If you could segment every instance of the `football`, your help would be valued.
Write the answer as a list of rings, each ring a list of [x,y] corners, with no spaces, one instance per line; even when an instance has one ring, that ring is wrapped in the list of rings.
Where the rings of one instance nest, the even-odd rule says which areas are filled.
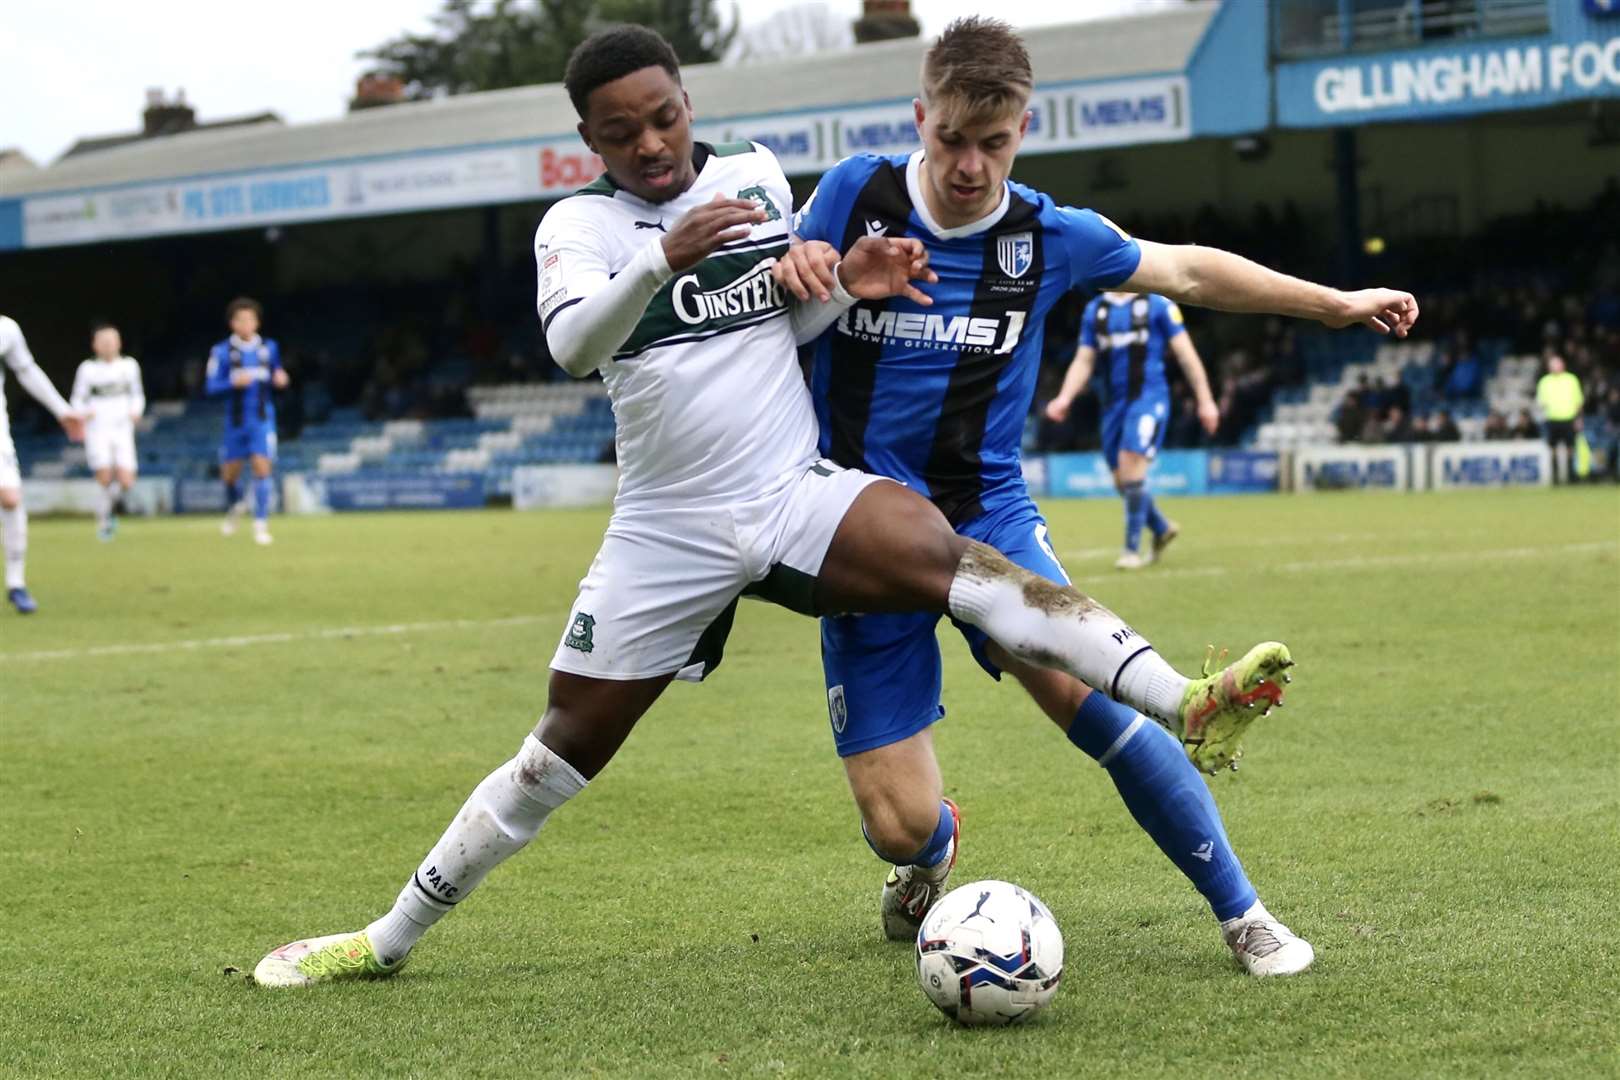
[[[1063,970],[1063,939],[1053,915],[1041,901],[1017,885],[995,879],[961,885],[942,898],[924,920],[917,938],[917,976],[924,993],[945,1015],[965,1026],[1004,1025],[1025,1022],[1043,1008],[1055,995]]]

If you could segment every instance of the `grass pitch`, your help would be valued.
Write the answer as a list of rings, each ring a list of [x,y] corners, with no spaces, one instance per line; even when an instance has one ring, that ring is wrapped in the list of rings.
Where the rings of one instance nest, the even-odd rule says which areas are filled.
[[[1067,976],[1053,1007],[1025,1029],[966,1032],[950,1027],[915,988],[910,949],[881,941],[875,907],[883,869],[864,846],[827,728],[814,623],[758,604],[744,606],[723,668],[703,687],[673,687],[603,776],[424,942],[400,978],[296,994],[256,991],[240,974],[286,939],[357,928],[384,908],[469,790],[516,747],[544,704],[546,665],[605,513],[354,516],[277,521],[275,548],[220,538],[212,520],[129,521],[115,545],[97,545],[85,521],[35,522],[30,578],[44,610],[28,621],[0,612],[0,1072],[21,1075],[234,1075],[1343,1076],[1615,1075],[1620,1072],[1616,930],[1620,843],[1620,494],[1610,489],[1413,496],[1313,496],[1168,502],[1185,531],[1165,565],[1130,577],[1108,571],[1120,528],[1114,503],[1051,503],[1052,535],[1080,585],[1118,609],[1185,670],[1207,645],[1285,639],[1301,664],[1285,710],[1257,727],[1242,772],[1213,780],[1235,844],[1269,907],[1317,946],[1315,972],[1265,984],[1237,973],[1202,902],[1129,819],[1108,781],[1011,687],[989,682],[947,632],[947,718],[935,731],[949,790],[966,814],[959,882],[992,875],[1021,882],[1051,905],[1067,938]]]

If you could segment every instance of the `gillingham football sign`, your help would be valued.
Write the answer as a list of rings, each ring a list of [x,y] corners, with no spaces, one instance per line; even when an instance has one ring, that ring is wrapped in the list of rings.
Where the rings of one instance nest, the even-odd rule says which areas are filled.
[[[1327,61],[1278,65],[1276,73],[1277,116],[1280,126],[1315,126],[1372,120],[1421,118],[1508,108],[1540,106],[1564,101],[1620,96],[1620,36],[1620,32],[1604,38],[1496,46],[1415,51],[1366,59],[1337,58]]]

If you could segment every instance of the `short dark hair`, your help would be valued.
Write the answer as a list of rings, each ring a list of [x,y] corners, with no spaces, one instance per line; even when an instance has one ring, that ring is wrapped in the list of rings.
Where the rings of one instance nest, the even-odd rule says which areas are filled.
[[[680,79],[678,58],[669,42],[655,31],[636,25],[619,25],[598,31],[579,44],[570,55],[564,75],[564,85],[581,120],[586,116],[589,94],[601,86],[648,67],[662,67],[678,84]]]
[[[263,307],[257,300],[247,297],[238,297],[230,302],[227,306],[225,313],[226,322],[229,323],[240,310],[251,310],[262,323],[263,317]]]
[[[108,330],[118,331],[117,325],[108,320],[97,320],[91,324],[91,335],[93,340],[101,331]]]

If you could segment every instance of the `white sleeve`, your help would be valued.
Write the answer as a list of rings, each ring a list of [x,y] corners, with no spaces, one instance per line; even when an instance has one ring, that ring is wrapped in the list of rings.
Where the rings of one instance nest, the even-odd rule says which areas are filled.
[[[18,379],[18,383],[58,419],[72,411],[45,373],[37,365],[17,324],[8,318],[0,320],[0,351]]]
[[[815,340],[843,314],[857,303],[857,298],[847,292],[837,274],[839,264],[834,265],[834,286],[830,293],[830,299],[825,304],[813,295],[807,301],[800,301],[795,298],[790,301],[790,317],[796,344],[803,345]]]
[[[609,272],[604,239],[574,212],[557,213],[567,204],[560,204],[542,222],[536,235],[535,250],[539,283],[537,305],[547,344],[555,361],[573,377],[582,377],[606,364],[632,333],[653,296],[673,275],[658,237],[651,241],[616,275]]]
[[[146,407],[146,400],[140,367],[138,362],[129,357],[129,362],[133,376],[133,390],[131,411],[137,418],[143,415]]]
[[[89,403],[88,362],[81,362],[76,371],[73,385],[69,398],[70,405],[76,410],[83,411]]]

